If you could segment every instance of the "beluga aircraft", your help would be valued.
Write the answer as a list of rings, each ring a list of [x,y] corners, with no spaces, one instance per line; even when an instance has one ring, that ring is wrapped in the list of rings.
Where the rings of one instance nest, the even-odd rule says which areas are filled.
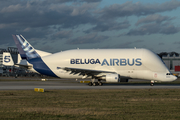
[[[154,82],[170,82],[175,80],[178,78],[171,74],[167,67],[157,55],[151,51],[146,49],[77,49],[69,50],[48,55],[44,56],[40,56],[38,53],[29,43],[22,35],[13,35],[14,40],[16,44],[22,58],[26,58],[28,62],[33,68],[38,73],[50,76],[61,78],[65,78],[70,79],[68,78],[80,79],[91,78],[90,86],[94,85],[95,86],[99,85],[99,86],[103,85],[103,81],[108,83],[115,82],[128,82],[128,79],[138,79],[149,80],[151,84],[149,85],[154,85]]]

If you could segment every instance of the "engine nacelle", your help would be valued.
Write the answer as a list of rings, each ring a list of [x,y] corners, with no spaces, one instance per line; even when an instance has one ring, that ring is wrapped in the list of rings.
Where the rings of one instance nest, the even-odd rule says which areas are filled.
[[[106,82],[120,82],[120,75],[118,74],[107,74],[105,78]]]

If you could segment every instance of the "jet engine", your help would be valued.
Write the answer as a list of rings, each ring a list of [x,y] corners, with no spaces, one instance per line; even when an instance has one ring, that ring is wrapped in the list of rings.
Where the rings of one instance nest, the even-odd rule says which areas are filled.
[[[106,82],[120,82],[120,75],[118,74],[107,74],[105,77]]]

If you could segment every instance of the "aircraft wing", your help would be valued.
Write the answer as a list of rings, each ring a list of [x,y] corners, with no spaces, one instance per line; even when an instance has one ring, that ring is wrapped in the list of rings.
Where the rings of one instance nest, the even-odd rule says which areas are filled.
[[[70,75],[71,74],[78,74],[79,72],[79,75],[83,75],[84,77],[82,78],[85,78],[89,76],[90,76],[101,77],[97,75],[101,74],[102,77],[103,74],[101,73],[115,73],[117,72],[108,71],[94,70],[88,69],[74,68],[65,67],[61,68],[62,67],[57,67],[57,69],[62,69],[67,71],[71,71]]]

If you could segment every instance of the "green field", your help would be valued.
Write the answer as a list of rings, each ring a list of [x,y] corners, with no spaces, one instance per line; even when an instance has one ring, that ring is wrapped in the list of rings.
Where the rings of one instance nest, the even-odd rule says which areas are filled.
[[[157,120],[172,119],[170,120],[180,119],[180,89],[145,89],[133,90],[135,89],[128,90],[120,89],[118,90],[49,90],[42,93],[35,92],[32,90],[0,91],[0,119],[23,120],[32,120],[36,119],[40,120],[49,119],[47,120],[56,119],[68,120],[70,119],[77,120],[75,119],[82,120],[120,120],[118,119],[127,120],[143,120],[148,119]]]

